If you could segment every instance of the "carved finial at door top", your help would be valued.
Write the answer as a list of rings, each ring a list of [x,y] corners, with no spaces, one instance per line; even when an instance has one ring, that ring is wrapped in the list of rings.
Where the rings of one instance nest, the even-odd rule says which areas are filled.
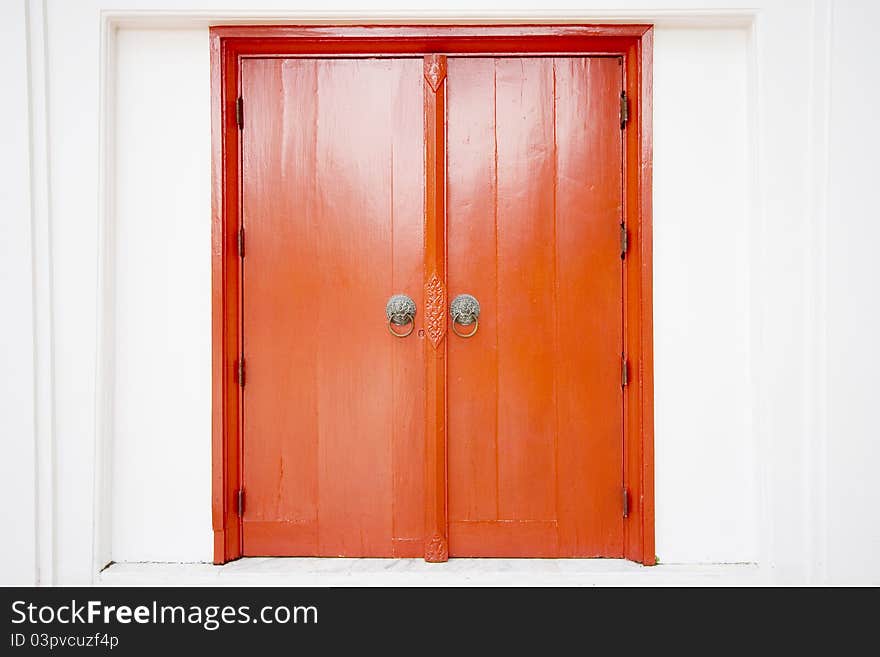
[[[424,74],[425,78],[432,90],[436,93],[440,85],[446,77],[446,57],[442,55],[432,54],[426,56],[424,62]]]

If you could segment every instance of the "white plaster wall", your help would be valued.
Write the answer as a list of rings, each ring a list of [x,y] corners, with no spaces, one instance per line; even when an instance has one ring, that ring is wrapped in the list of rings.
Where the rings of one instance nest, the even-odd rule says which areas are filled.
[[[654,256],[655,437],[656,550],[661,562],[753,562],[758,560],[758,453],[752,424],[748,213],[751,190],[748,127],[748,30],[658,29],[655,34],[654,71]]]
[[[712,546],[710,534],[728,530],[710,514],[721,503],[738,534],[727,543],[743,554],[757,547],[757,559],[773,582],[880,582],[878,543],[877,433],[871,412],[878,368],[877,261],[868,250],[880,238],[873,192],[879,111],[869,27],[878,17],[869,0],[680,0],[566,0],[544,18],[645,20],[659,24],[657,78],[670,82],[670,64],[699,72],[701,61],[685,61],[683,36],[673,43],[661,31],[685,24],[749,23],[747,135],[755,159],[748,164],[746,228],[710,232],[701,247],[718,244],[717,258],[745,276],[747,288],[725,268],[719,280],[735,309],[746,299],[745,320],[686,275],[690,268],[715,264],[708,253],[683,250],[698,201],[714,200],[700,188],[694,198],[678,195],[661,162],[676,161],[675,140],[658,133],[656,162],[657,190],[657,299],[675,307],[707,309],[683,326],[658,317],[657,367],[657,549],[662,560],[699,560]],[[168,433],[170,419],[147,415],[115,375],[156,399],[143,375],[155,376],[133,337],[120,330],[137,322],[138,310],[102,296],[120,261],[108,269],[105,253],[143,265],[143,253],[131,255],[107,228],[117,208],[133,219],[140,212],[127,194],[107,205],[101,162],[117,169],[104,145],[106,110],[102,105],[105,53],[102,12],[141,25],[155,10],[178,9],[162,25],[203,29],[212,22],[249,17],[265,22],[292,15],[289,0],[263,0],[260,11],[237,0],[9,0],[0,10],[10,90],[31,79],[27,104],[16,90],[0,107],[5,131],[0,159],[4,199],[2,283],[6,321],[1,322],[4,492],[18,503],[0,505],[0,522],[11,529],[0,543],[0,582],[89,583],[117,548],[133,555],[142,539],[131,528],[139,515],[147,526],[183,527],[203,507],[178,551],[207,559],[208,493],[201,503],[189,488],[205,471],[177,469],[170,452],[155,488],[176,491],[115,524],[120,508],[141,499],[144,476],[123,479],[115,464],[138,459],[151,439],[195,459],[207,439]],[[523,2],[448,0],[441,9],[419,14],[413,4],[387,7],[375,18],[535,20],[542,7]],[[204,408],[196,364],[206,352],[186,352],[171,408],[190,432],[208,431],[207,421],[187,407]],[[689,380],[700,359],[690,350],[679,364],[669,357],[712,326],[725,343],[702,355],[707,369],[720,362],[728,375]],[[187,274],[188,295],[206,285],[207,264],[185,263],[174,245],[156,253],[164,274]],[[700,88],[684,88],[663,100],[667,85],[657,89],[657,116],[683,131],[679,115],[701,99]],[[193,54],[184,61],[166,59],[166,102],[186,97],[185,121],[204,91],[183,86],[174,69],[198,66]],[[749,538],[749,504],[729,505],[727,484],[742,480],[759,505],[756,534]],[[147,292],[146,308],[170,311],[181,299],[166,281],[167,298],[132,277],[123,284]],[[200,206],[165,172],[153,171],[191,221]],[[329,0],[311,18],[364,16],[370,7]],[[716,199],[705,225],[736,217],[742,197]],[[207,221],[173,227],[182,247],[207,240]],[[156,318],[152,327],[196,344],[200,323],[178,327]],[[745,379],[750,403],[710,403],[709,386],[737,396]],[[197,164],[168,161],[194,186],[205,183]],[[733,147],[733,141],[696,116],[704,140]],[[160,248],[148,228],[121,225],[118,230]],[[692,163],[691,173],[712,191],[721,191],[720,182]],[[683,385],[694,395],[693,418],[685,424]],[[709,105],[723,107],[717,82],[709,81]],[[753,480],[746,476],[750,441],[758,465]],[[180,356],[171,338],[162,337],[160,354]],[[143,203],[156,210],[167,209],[161,198],[143,194]],[[190,53],[190,36],[180,35],[174,49]],[[733,448],[739,429],[751,427],[740,451]],[[669,480],[672,472],[697,479],[693,486]],[[200,132],[177,135],[194,150]],[[699,467],[712,455],[716,478]],[[694,153],[715,157],[701,140]],[[118,431],[129,439],[110,451]],[[687,547],[666,537],[690,535]],[[141,147],[151,154],[157,134]],[[687,295],[675,294],[676,284],[687,284]],[[144,470],[159,470],[157,462],[144,461]],[[678,514],[686,502],[690,521]]]
[[[28,99],[27,43],[24,6],[20,3],[1,3],[0,8],[0,61],[4,61],[4,100],[0,105],[0,124],[3,128],[0,159],[0,294],[0,368],[0,448],[0,485],[5,501],[0,507],[0,525],[4,527],[0,559],[0,584],[29,585],[36,581],[36,501],[33,494],[35,490],[34,325],[32,252],[30,205],[30,109]]]
[[[211,521],[211,340],[210,66],[207,29],[191,30],[121,30],[117,36],[116,174],[115,257],[115,367],[112,449],[112,559],[116,561],[211,561],[213,545]]]
[[[878,58],[873,27],[880,24],[880,4],[846,1],[835,3],[830,69],[833,91],[830,107],[830,139],[827,239],[828,395],[827,438],[824,450],[827,478],[827,576],[832,582],[853,584],[880,583],[877,564],[880,557],[880,507],[877,480],[880,467],[880,426],[877,419],[877,402],[880,389],[880,262],[876,251],[880,240],[880,207],[876,195],[880,170],[876,161],[880,148],[880,87],[877,83]]]

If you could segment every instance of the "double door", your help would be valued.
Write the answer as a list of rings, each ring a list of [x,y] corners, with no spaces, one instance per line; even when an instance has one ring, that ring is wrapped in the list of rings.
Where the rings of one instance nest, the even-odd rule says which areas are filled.
[[[624,151],[619,103],[625,75],[620,56],[401,57],[371,58],[254,57],[241,60],[241,216],[245,248],[241,274],[241,341],[246,373],[241,409],[241,554],[380,557],[621,557],[624,553],[624,417],[621,358],[624,346],[623,262],[621,256]]]

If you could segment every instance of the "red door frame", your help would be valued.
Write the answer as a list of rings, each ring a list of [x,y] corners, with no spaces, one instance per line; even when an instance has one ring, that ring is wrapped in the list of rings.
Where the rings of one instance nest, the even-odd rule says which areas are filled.
[[[628,560],[654,565],[653,338],[652,313],[652,77],[653,28],[649,25],[425,25],[419,26],[231,26],[210,28],[212,111],[212,512],[215,563],[224,563],[241,557],[241,528],[237,494],[241,481],[242,394],[238,379],[241,338],[241,264],[238,239],[240,220],[240,135],[235,117],[242,57],[352,57],[425,57],[426,161],[426,322],[430,322],[434,306],[434,332],[426,342],[427,355],[426,498],[425,558],[429,561],[447,560],[446,497],[445,370],[445,156],[443,122],[434,120],[444,103],[445,56],[594,55],[623,57],[625,86],[629,102],[629,120],[624,137],[623,214],[630,244],[624,263],[624,364],[630,380],[624,388],[624,504],[630,511],[624,526],[624,554]]]

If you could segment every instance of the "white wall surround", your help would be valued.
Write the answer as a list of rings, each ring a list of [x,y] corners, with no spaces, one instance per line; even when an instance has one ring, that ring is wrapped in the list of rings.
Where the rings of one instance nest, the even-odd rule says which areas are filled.
[[[827,538],[825,572],[829,580],[863,584],[871,572],[874,582],[879,584],[880,526],[878,471],[880,464],[880,430],[877,419],[878,373],[880,369],[880,294],[878,290],[880,266],[876,251],[880,238],[880,208],[876,199],[878,180],[877,155],[880,151],[880,88],[876,83],[877,58],[875,28],[880,22],[880,3],[844,1],[834,3],[830,47],[825,60],[831,91],[830,105],[826,108],[828,169],[821,173],[828,177],[823,220],[817,227],[817,242],[825,245],[824,258],[827,291],[827,380],[827,431],[819,445],[822,450],[816,460],[827,465],[827,490],[823,512],[827,514]]]
[[[8,63],[5,84],[5,101],[0,109],[0,125],[4,126],[3,149],[5,156],[0,174],[0,196],[3,200],[4,214],[0,236],[0,278],[2,282],[3,334],[0,344],[0,358],[4,371],[0,384],[4,438],[0,474],[8,501],[3,512],[4,537],[3,558],[0,562],[0,582],[12,584],[28,584],[38,576],[35,539],[37,532],[36,486],[35,403],[34,365],[35,361],[32,229],[30,175],[30,120],[27,22],[24,4],[0,5],[0,59]]]
[[[192,29],[119,30],[116,41],[117,58],[114,233],[112,278],[115,295],[106,315],[115,323],[113,385],[114,415],[110,429],[112,489],[110,524],[113,561],[211,561],[213,554],[211,507],[211,223],[210,150],[210,60],[207,28]]]
[[[749,34],[748,84],[751,187],[741,255],[747,266],[747,291],[735,286],[737,305],[747,299],[748,322],[723,329],[747,345],[748,363],[737,365],[736,375],[751,382],[750,416],[736,419],[752,430],[741,438],[760,464],[750,493],[761,510],[752,543],[763,572],[774,581],[880,582],[880,529],[874,511],[880,499],[873,477],[880,454],[871,412],[880,355],[875,337],[880,327],[876,301],[877,262],[870,250],[880,234],[876,205],[871,202],[873,157],[880,149],[880,133],[872,120],[880,99],[871,79],[870,26],[880,21],[880,8],[867,2],[818,0],[806,4],[774,0],[640,0],[560,2],[564,9],[548,13],[522,3],[498,1],[482,9],[462,0],[449,0],[442,11],[413,12],[411,4],[376,12],[328,0],[322,13],[292,13],[284,0],[264,1],[260,12],[244,9],[242,0],[182,0],[169,12],[167,0],[19,0],[2,5],[3,53],[11,64],[10,84],[30,91],[30,102],[3,103],[0,119],[17,129],[2,164],[3,196],[15,210],[5,219],[2,273],[10,320],[1,327],[6,368],[2,391],[7,453],[1,476],[21,502],[0,511],[15,538],[2,546],[0,582],[89,583],[118,548],[131,549],[113,525],[126,512],[126,482],[115,483],[113,432],[121,427],[120,404],[142,413],[130,396],[138,390],[118,388],[115,376],[128,366],[120,350],[135,356],[119,321],[136,316],[115,294],[116,212],[134,199],[118,196],[126,181],[116,179],[118,146],[113,72],[117,65],[114,39],[118,26],[192,30],[223,22],[534,21],[646,21],[664,28],[746,27]],[[692,524],[696,531],[715,532],[710,509],[697,502]],[[726,389],[732,382],[717,380],[707,356],[704,376],[694,387]],[[706,217],[744,200],[704,198]],[[156,436],[166,450],[182,434]],[[693,496],[712,495],[708,482],[694,487]],[[174,488],[174,463],[169,462],[169,481],[156,483]],[[704,248],[721,237],[707,228]],[[197,238],[186,227],[181,237],[187,245]],[[709,305],[717,312],[731,311],[713,298]],[[157,418],[156,432],[172,431]],[[682,103],[698,102],[700,89]],[[736,360],[725,351],[723,363]],[[713,419],[722,427],[730,418]]]
[[[753,152],[749,139],[749,72],[750,32],[745,28],[657,29],[654,40],[654,289],[656,547],[661,563],[738,563],[759,561],[759,450],[754,438],[751,360],[749,225]],[[693,385],[706,377],[706,361],[709,354],[717,374],[712,385]]]

